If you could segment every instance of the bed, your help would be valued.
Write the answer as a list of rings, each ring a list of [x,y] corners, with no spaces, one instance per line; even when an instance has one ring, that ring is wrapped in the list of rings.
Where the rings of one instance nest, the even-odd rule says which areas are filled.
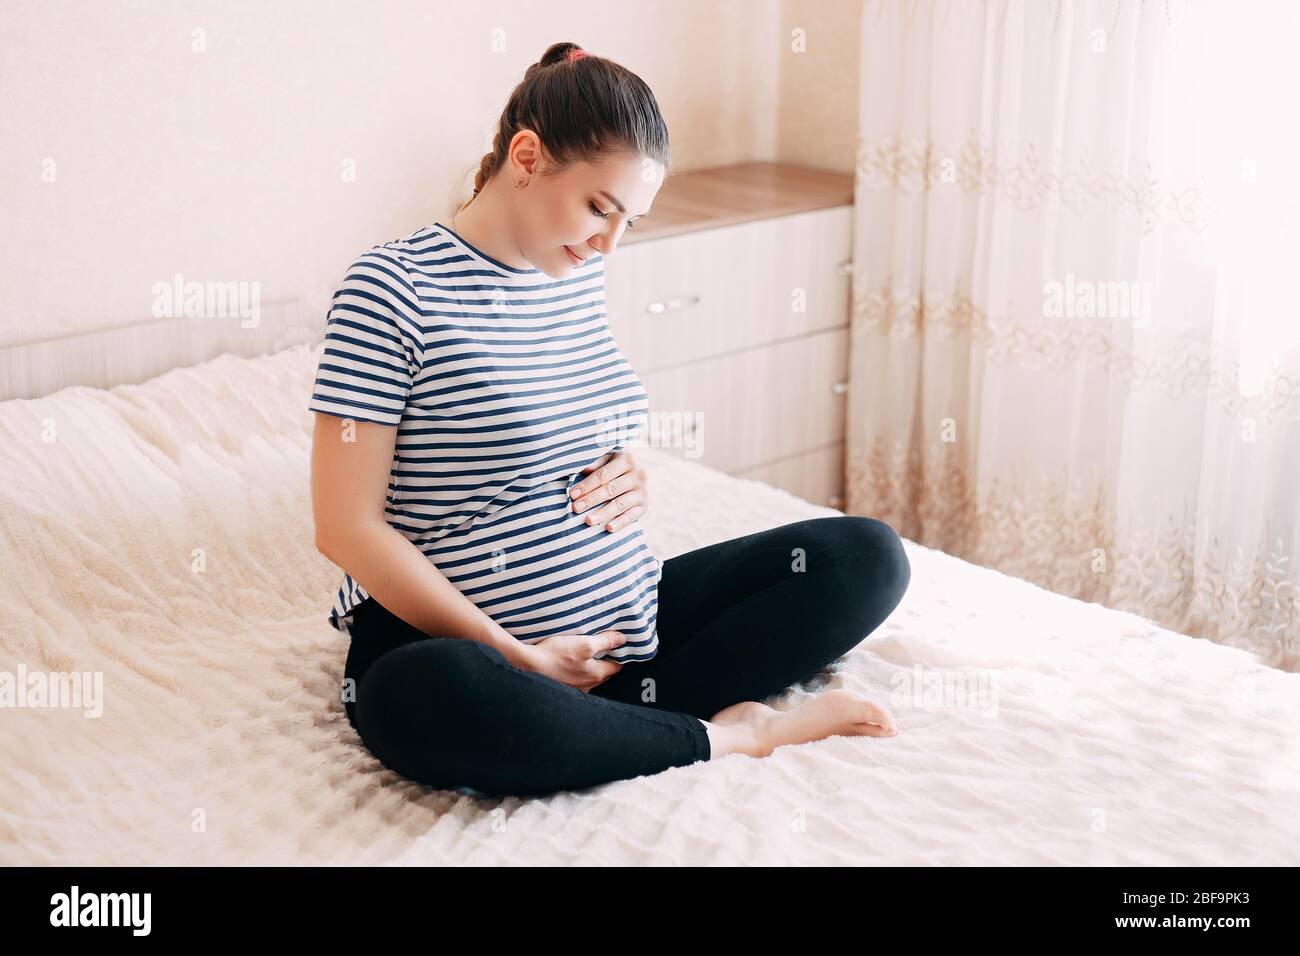
[[[103,712],[13,704],[0,709],[0,863],[11,865],[433,864],[1286,865],[1300,864],[1300,676],[1263,666],[1246,652],[1172,633],[1140,617],[1080,602],[905,540],[913,577],[901,605],[869,639],[831,668],[769,702],[786,709],[830,686],[849,686],[887,701],[901,729],[896,738],[839,737],[780,749],[766,759],[737,755],[546,798],[492,799],[427,788],[387,771],[365,749],[347,721],[338,695],[347,646],[325,620],[339,571],[313,548],[308,474],[312,420],[306,407],[320,348],[301,345],[251,359],[229,355],[111,390],[73,386],[41,398],[0,402],[0,555],[7,578],[0,600],[0,671],[101,674]],[[737,479],[658,449],[644,448],[654,499],[642,527],[660,557],[803,518],[838,514],[758,482]]]

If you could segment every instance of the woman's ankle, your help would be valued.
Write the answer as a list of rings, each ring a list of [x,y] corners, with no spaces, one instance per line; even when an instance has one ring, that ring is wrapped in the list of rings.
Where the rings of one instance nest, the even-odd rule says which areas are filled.
[[[720,724],[702,720],[709,736],[711,760],[734,753],[741,753],[756,757],[764,755],[763,748],[755,728],[747,724],[740,723],[732,724]]]

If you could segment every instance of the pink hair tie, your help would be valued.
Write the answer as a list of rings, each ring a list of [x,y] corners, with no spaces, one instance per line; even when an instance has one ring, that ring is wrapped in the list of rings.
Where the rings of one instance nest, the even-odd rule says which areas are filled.
[[[567,60],[575,60],[590,55],[588,52],[582,49],[575,49],[567,55]]]

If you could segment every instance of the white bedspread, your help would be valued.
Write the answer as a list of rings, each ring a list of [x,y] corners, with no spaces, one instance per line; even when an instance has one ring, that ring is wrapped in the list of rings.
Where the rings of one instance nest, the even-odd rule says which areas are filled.
[[[348,725],[338,696],[346,646],[325,619],[339,571],[313,548],[308,474],[312,416],[305,411],[318,351],[300,347],[255,360],[228,357],[109,392],[79,388],[0,406],[0,552],[6,581],[0,600],[0,672],[101,672],[103,716],[33,706],[0,708],[0,864],[152,864],[311,863],[628,864],[1300,864],[1300,677],[1257,665],[1248,653],[1170,633],[1141,618],[1078,602],[907,541],[914,576],[904,602],[876,633],[825,676],[772,702],[784,709],[833,684],[880,696],[893,709],[901,735],[887,739],[839,737],[780,749],[766,760],[737,755],[545,799],[477,799],[408,782],[377,764]],[[653,449],[642,449],[651,468],[652,509],[642,524],[660,557],[829,511],[758,483],[735,479]],[[901,678],[981,680],[997,699],[946,703],[941,692],[896,700]]]

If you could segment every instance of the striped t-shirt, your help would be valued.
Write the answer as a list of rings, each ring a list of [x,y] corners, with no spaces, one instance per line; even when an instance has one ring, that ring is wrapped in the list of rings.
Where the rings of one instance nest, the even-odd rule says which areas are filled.
[[[355,260],[333,297],[309,411],[398,427],[385,507],[386,520],[419,548],[455,586],[507,632],[527,644],[561,633],[624,632],[626,644],[597,656],[623,661],[649,659],[657,654],[657,591],[662,569],[636,521],[610,533],[572,510],[569,489],[585,477],[583,467],[630,443],[647,419],[649,407],[643,384],[612,338],[605,313],[603,256],[594,253],[565,277],[555,280],[540,270],[509,267],[480,251],[437,221],[405,238],[378,244]],[[346,573],[328,619],[336,629],[350,634],[351,610],[370,595]]]

